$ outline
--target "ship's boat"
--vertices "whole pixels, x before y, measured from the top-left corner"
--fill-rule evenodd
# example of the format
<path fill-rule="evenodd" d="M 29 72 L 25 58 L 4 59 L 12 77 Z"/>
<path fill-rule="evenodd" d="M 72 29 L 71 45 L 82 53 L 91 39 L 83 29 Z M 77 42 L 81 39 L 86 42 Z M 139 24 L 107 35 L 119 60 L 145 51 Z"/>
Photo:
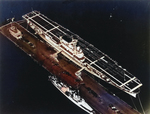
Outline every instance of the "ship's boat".
<path fill-rule="evenodd" d="M 30 27 L 35 31 L 35 34 L 37 34 L 45 41 L 57 51 L 57 54 L 60 53 L 80 67 L 80 68 L 75 74 L 81 81 L 82 79 L 81 75 L 83 70 L 85 70 L 93 75 L 106 82 L 116 87 L 134 97 L 140 92 L 140 88 L 142 84 L 139 79 L 138 79 L 133 75 L 119 65 L 118 64 L 117 62 L 113 60 L 107 55 L 102 52 L 91 44 L 86 41 L 77 35 L 68 30 L 57 23 L 51 20 L 39 12 L 37 11 L 33 11 L 31 12 L 26 14 L 22 16 L 27 22 Z"/>
<path fill-rule="evenodd" d="M 21 39 L 22 38 L 22 34 L 21 31 L 16 28 L 16 26 L 11 26 L 9 29 L 10 34 L 17 39 Z"/>

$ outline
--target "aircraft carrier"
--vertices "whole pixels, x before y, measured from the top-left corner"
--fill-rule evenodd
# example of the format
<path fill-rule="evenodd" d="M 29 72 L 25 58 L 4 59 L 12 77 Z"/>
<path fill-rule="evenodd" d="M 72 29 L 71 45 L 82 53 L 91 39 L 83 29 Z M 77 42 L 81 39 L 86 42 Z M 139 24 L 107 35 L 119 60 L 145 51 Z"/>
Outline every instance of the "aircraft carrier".
<path fill-rule="evenodd" d="M 18 21 L 9 23 L 0 27 L 0 32 L 17 46 L 34 59 L 38 63 L 50 72 L 49 81 L 51 81 L 54 86 L 71 101 L 82 109 L 88 113 L 95 114 L 139 114 L 139 112 L 134 109 L 126 103 L 113 94 L 109 92 L 99 83 L 98 79 L 103 81 L 117 88 L 134 97 L 140 92 L 140 88 L 143 84 L 136 77 L 123 68 L 115 61 L 98 49 L 80 37 L 69 30 L 65 28 L 59 24 L 51 20 L 47 17 L 37 11 L 33 11 L 22 16 L 23 20 Z"/>

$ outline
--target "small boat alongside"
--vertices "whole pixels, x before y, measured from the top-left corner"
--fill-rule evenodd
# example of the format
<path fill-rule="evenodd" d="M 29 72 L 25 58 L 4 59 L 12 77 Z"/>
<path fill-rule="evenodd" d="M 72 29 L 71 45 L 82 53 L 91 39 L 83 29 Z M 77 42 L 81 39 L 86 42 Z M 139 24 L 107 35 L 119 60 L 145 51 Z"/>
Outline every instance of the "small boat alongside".
<path fill-rule="evenodd" d="M 20 30 L 18 30 L 16 26 L 11 26 L 9 29 L 10 34 L 17 39 L 17 40 L 22 38 L 23 35 L 22 34 Z"/>

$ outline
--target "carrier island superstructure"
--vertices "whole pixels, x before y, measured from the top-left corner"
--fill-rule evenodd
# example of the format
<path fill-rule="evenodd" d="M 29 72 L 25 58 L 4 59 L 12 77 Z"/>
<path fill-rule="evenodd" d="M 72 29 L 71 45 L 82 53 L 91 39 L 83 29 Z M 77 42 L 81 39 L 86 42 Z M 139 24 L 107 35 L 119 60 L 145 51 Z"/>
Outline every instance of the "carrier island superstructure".
<path fill-rule="evenodd" d="M 84 75 L 86 71 L 88 75 L 96 76 L 95 77 L 108 83 L 114 86 L 130 95 L 134 97 L 140 92 L 140 88 L 142 84 L 139 79 L 138 79 L 133 75 L 123 68 L 115 61 L 95 47 L 94 46 L 83 39 L 69 30 L 65 28 L 59 24 L 53 21 L 39 12 L 37 11 L 33 11 L 31 12 L 26 14 L 22 16 L 29 27 L 34 30 L 36 35 L 40 36 L 40 40 L 37 38 L 40 42 L 44 43 L 54 49 L 54 53 L 49 53 L 48 55 L 47 53 L 47 58 L 51 57 L 55 63 L 60 64 L 65 64 L 60 62 L 60 56 L 62 56 L 68 60 L 77 67 L 77 70 L 73 70 L 73 74 L 71 74 L 67 68 L 66 70 L 70 73 L 66 75 L 72 75 L 74 79 L 75 77 L 76 82 L 71 82 L 75 84 L 76 86 L 76 90 L 72 90 L 70 87 L 72 85 L 69 81 L 67 82 L 71 84 L 65 84 L 57 79 L 55 76 L 49 77 L 50 80 L 54 85 L 58 89 L 69 99 L 81 108 L 89 113 L 93 113 L 96 112 L 92 110 L 94 110 L 93 105 L 92 106 L 87 103 L 91 101 L 87 101 L 80 97 L 78 90 L 77 90 L 79 85 L 83 83 L 86 83 L 86 78 Z M 11 24 L 6 25 L 0 29 L 3 29 L 1 31 L 6 37 L 10 37 L 11 34 L 16 39 L 12 41 L 19 44 L 20 41 L 21 41 L 25 42 L 30 45 L 33 49 L 37 48 L 37 43 L 35 44 L 25 38 L 24 32 L 20 29 L 26 29 L 18 27 L 20 23 L 11 22 Z M 123 101 L 118 101 L 118 109 L 111 104 L 109 104 L 109 106 L 114 112 L 115 113 L 121 113 L 119 109 L 119 103 Z M 87 87 L 85 87 L 87 90 L 91 92 L 94 96 L 98 97 L 97 93 Z M 4 27 L 8 27 L 8 31 L 10 35 L 6 35 L 5 30 L 2 28 L 6 28 Z M 34 54 L 29 54 L 30 56 L 34 58 L 38 61 L 35 54 L 36 52 L 35 50 Z M 45 66 L 50 63 L 44 61 Z M 70 95 L 75 97 L 69 97 L 69 93 Z M 60 69 L 60 66 L 55 69 Z M 46 57 L 43 53 L 42 55 L 44 57 Z M 134 111 L 135 114 L 139 112 Z M 31 32 L 27 30 L 29 34 Z M 47 68 L 46 69 L 50 71 L 47 66 Z M 78 104 L 77 101 L 81 101 Z M 114 98 L 111 100 L 114 102 L 113 100 Z M 35 37 L 37 36 L 32 35 Z M 27 53 L 29 52 L 24 51 Z M 91 80 L 93 80 L 92 77 Z M 66 74 L 61 74 L 64 75 Z M 84 97 L 83 93 L 82 94 Z M 76 102 L 74 101 L 77 100 Z M 83 105 L 78 105 L 81 104 Z M 101 113 L 103 112 L 98 112 Z"/>

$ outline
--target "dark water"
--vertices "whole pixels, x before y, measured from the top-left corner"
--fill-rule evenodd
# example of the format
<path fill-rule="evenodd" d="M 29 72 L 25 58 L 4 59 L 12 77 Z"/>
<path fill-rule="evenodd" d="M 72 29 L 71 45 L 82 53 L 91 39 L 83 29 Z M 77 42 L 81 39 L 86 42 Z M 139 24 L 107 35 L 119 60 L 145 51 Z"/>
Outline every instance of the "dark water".
<path fill-rule="evenodd" d="M 145 110 L 147 114 L 150 106 L 150 86 L 149 63 L 150 65 L 149 56 L 149 47 L 150 39 L 149 41 L 150 33 L 149 35 L 150 21 L 150 3 L 141 1 L 134 2 L 130 1 L 123 1 L 125 2 L 115 1 L 111 2 L 89 1 L 90 2 L 84 1 L 70 0 L 54 2 L 55 1 L 21 1 L 0 1 L 0 23 L 2 23 L 8 18 L 15 16 L 16 20 L 22 19 L 21 16 L 26 13 L 30 12 L 32 9 L 39 11 L 48 17 L 62 25 L 94 45 L 102 51 L 118 62 L 121 66 L 125 68 L 134 75 L 140 79 L 143 84 L 140 95 L 141 101 Z M 1 35 L 0 36 L 0 103 L 0 108 L 1 114 L 69 114 L 84 114 L 85 112 L 80 109 L 72 103 L 60 93 L 55 88 L 51 83 L 47 81 L 47 77 L 49 73 L 36 63 L 22 51 L 19 49 L 11 42 Z M 131 101 L 130 96 L 122 92 L 115 90 L 115 91 L 118 96 L 131 105 L 133 105 Z M 139 111 L 141 111 L 138 100 L 133 98 L 134 101 Z M 113 88 L 108 88 L 112 91 L 114 91 Z"/>

